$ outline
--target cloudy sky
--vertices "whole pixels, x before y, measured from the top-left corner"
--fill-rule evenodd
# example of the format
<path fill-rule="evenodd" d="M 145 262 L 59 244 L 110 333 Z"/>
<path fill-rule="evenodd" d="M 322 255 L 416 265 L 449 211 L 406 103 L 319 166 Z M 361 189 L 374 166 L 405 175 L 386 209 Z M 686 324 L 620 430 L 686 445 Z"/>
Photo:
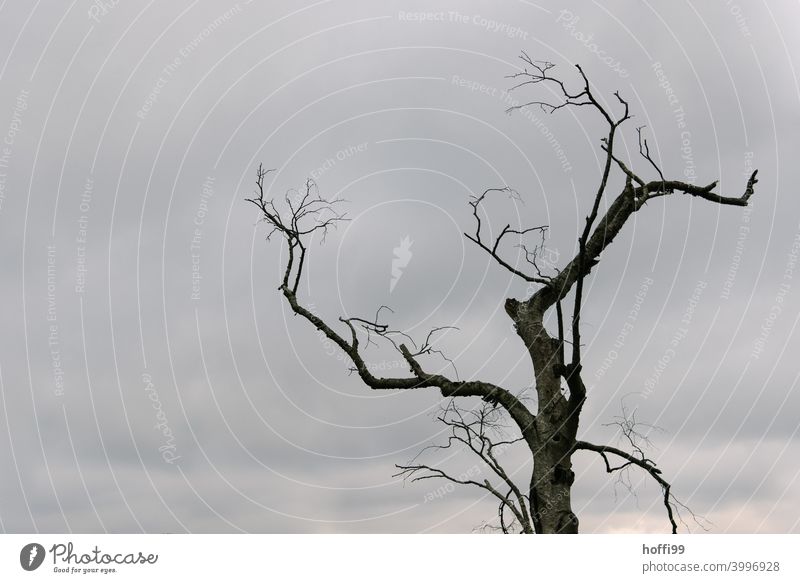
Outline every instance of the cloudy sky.
<path fill-rule="evenodd" d="M 582 64 L 599 98 L 613 108 L 616 89 L 632 104 L 619 154 L 644 175 L 653 175 L 636 155 L 636 126 L 645 125 L 653 152 L 669 177 L 704 184 L 720 179 L 721 192 L 737 197 L 754 167 L 761 178 L 750 208 L 724 207 L 683 196 L 658 199 L 634 216 L 591 277 L 584 316 L 585 376 L 590 388 L 580 436 L 591 441 L 617 443 L 611 424 L 624 406 L 653 426 L 651 455 L 710 532 L 797 532 L 800 501 L 798 353 L 800 218 L 800 111 L 798 2 L 710 2 L 388 1 L 344 0 L 53 2 L 6 0 L 0 4 L 0 212 L 3 310 L 0 314 L 0 530 L 8 532 L 469 532 L 495 516 L 497 506 L 480 492 L 394 478 L 395 467 L 445 436 L 434 417 L 442 403 L 435 391 L 373 394 L 349 373 L 344 358 L 287 308 L 277 290 L 285 252 L 243 198 L 251 193 L 258 163 L 276 169 L 266 183 L 278 197 L 313 176 L 323 196 L 346 198 L 349 221 L 312 250 L 300 297 L 325 319 L 372 314 L 382 303 L 394 308 L 388 322 L 419 337 L 433 326 L 458 326 L 440 339 L 462 377 L 492 381 L 518 392 L 530 387 L 533 372 L 502 308 L 505 297 L 525 297 L 528 287 L 491 263 L 462 233 L 473 228 L 468 197 L 489 187 L 512 186 L 523 202 L 498 198 L 485 224 L 550 225 L 547 253 L 557 267 L 570 257 L 600 174 L 602 123 L 585 108 L 546 114 L 537 109 L 506 114 L 508 106 L 547 95 L 543 87 L 507 93 L 521 51 L 553 63 L 570 87 L 578 87 L 573 63 Z M 606 475 L 600 459 L 576 454 L 574 504 L 584 532 L 667 531 L 657 486 L 631 473 L 634 495 Z M 368 364 L 387 375 L 400 372 L 397 354 L 371 348 Z M 523 451 L 503 453 L 506 466 L 524 485 L 531 469 Z M 445 461 L 456 472 L 472 471 L 476 460 L 457 455 Z"/>

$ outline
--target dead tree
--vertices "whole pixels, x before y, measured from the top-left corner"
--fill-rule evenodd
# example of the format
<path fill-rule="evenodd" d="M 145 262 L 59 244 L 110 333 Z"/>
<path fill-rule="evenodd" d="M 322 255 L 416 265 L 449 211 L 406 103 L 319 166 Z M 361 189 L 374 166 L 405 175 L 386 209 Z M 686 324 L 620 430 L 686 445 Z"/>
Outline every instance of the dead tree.
<path fill-rule="evenodd" d="M 637 128 L 639 154 L 654 179 L 646 179 L 614 151 L 622 124 L 631 118 L 628 102 L 616 91 L 613 109 L 597 100 L 584 71 L 576 64 L 577 89 L 571 89 L 565 81 L 553 75 L 553 63 L 533 60 L 522 52 L 523 67 L 513 75 L 516 90 L 548 86 L 556 96 L 553 101 L 533 100 L 511 108 L 538 107 L 549 114 L 565 108 L 587 109 L 604 120 L 608 131 L 598 144 L 603 153 L 602 173 L 572 259 L 551 275 L 545 274 L 537 263 L 539 247 L 527 248 L 523 238 L 531 233 L 545 234 L 546 226 L 503 228 L 497 237 L 489 241 L 482 230 L 481 211 L 491 197 L 503 192 L 515 195 L 508 187 L 488 189 L 470 201 L 476 230 L 464 235 L 501 267 L 538 288 L 528 299 L 506 299 L 505 310 L 531 359 L 537 399 L 535 412 L 511 391 L 495 384 L 474 379 L 462 380 L 426 370 L 425 357 L 444 354 L 433 348 L 437 329 L 419 343 L 382 321 L 383 308 L 372 318 L 340 317 L 338 326 L 329 323 L 307 309 L 297 294 L 308 252 L 307 239 L 315 234 L 325 236 L 330 228 L 346 218 L 337 210 L 342 201 L 322 199 L 312 181 L 307 181 L 304 192 L 283 196 L 283 212 L 265 192 L 264 179 L 268 171 L 259 166 L 254 197 L 247 200 L 256 205 L 270 229 L 267 239 L 278 233 L 287 245 L 288 258 L 279 289 L 295 314 L 301 316 L 341 349 L 352 362 L 352 370 L 372 390 L 417 390 L 429 387 L 438 389 L 443 397 L 455 401 L 474 396 L 506 415 L 518 434 L 516 440 L 528 447 L 533 463 L 531 479 L 524 489 L 517 486 L 498 462 L 485 412 L 468 418 L 454 405 L 439 419 L 453 430 L 446 447 L 458 443 L 477 455 L 489 469 L 494 481 L 460 479 L 432 466 L 415 463 L 398 467 L 401 474 L 417 479 L 439 478 L 482 488 L 498 499 L 500 528 L 503 532 L 550 533 L 578 533 L 579 521 L 572 508 L 571 491 L 575 476 L 571 457 L 582 450 L 599 454 L 609 474 L 633 468 L 643 471 L 660 486 L 671 532 L 678 532 L 676 513 L 679 504 L 672 495 L 670 483 L 632 438 L 635 427 L 620 425 L 633 451 L 578 439 L 580 415 L 587 396 L 582 374 L 581 323 L 585 280 L 630 217 L 652 200 L 676 194 L 688 195 L 721 205 L 746 206 L 755 189 L 757 170 L 752 173 L 741 196 L 730 197 L 717 194 L 717 181 L 703 186 L 667 179 L 652 155 L 641 127 Z M 388 341 L 402 356 L 409 370 L 405 376 L 387 377 L 373 375 L 363 358 L 363 349 L 377 340 Z M 526 265 L 502 256 L 501 243 L 514 239 L 523 250 Z M 606 193 L 613 172 L 620 173 L 626 184 L 616 195 Z M 555 309 L 557 329 L 552 332 L 545 328 L 546 316 Z"/>

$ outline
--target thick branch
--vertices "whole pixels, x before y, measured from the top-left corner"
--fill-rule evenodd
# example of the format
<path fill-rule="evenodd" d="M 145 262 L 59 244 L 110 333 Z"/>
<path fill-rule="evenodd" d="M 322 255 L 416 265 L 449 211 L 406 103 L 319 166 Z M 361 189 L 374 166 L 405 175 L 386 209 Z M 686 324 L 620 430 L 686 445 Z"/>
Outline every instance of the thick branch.
<path fill-rule="evenodd" d="M 351 359 L 357 372 L 364 383 L 371 388 L 376 390 L 395 389 L 416 389 L 426 387 L 437 387 L 444 397 L 461 397 L 476 396 L 487 402 L 500 405 L 506 409 L 524 434 L 533 426 L 535 418 L 523 403 L 509 391 L 491 383 L 479 381 L 453 381 L 442 375 L 425 373 L 415 356 L 402 343 L 399 347 L 401 353 L 406 360 L 413 375 L 408 377 L 396 378 L 375 377 L 370 371 L 359 351 L 357 341 L 348 342 L 321 319 L 300 304 L 295 293 L 284 284 L 281 289 L 293 311 L 307 320 L 344 351 Z M 348 324 L 353 334 L 352 324 Z"/>
<path fill-rule="evenodd" d="M 590 214 L 586 217 L 585 226 L 578 240 L 579 248 L 575 276 L 568 286 L 576 285 L 571 326 L 572 336 L 572 365 L 576 368 L 580 363 L 580 317 L 582 305 L 583 279 L 590 269 L 592 260 L 588 255 L 587 245 L 598 214 L 600 204 L 607 187 L 613 160 L 613 151 L 616 132 L 620 125 L 630 118 L 629 105 L 617 91 L 614 95 L 623 109 L 621 117 L 616 117 L 600 104 L 593 93 L 588 79 L 579 64 L 575 66 L 583 82 L 583 89 L 578 92 L 569 92 L 563 82 L 548 73 L 556 66 L 550 62 L 534 61 L 523 51 L 521 58 L 524 64 L 523 71 L 510 76 L 522 81 L 511 90 L 527 85 L 548 84 L 555 87 L 556 92 L 564 100 L 557 104 L 539 101 L 532 101 L 520 106 L 511 107 L 509 111 L 532 105 L 539 105 L 543 111 L 551 113 L 564 107 L 575 106 L 590 106 L 598 112 L 608 125 L 608 134 L 603 140 L 607 153 L 599 185 L 594 198 Z M 567 293 L 559 293 L 553 302 L 557 302 Z"/>
<path fill-rule="evenodd" d="M 434 329 L 420 346 L 411 351 L 405 345 L 392 342 L 408 363 L 412 375 L 398 378 L 378 377 L 372 374 L 360 352 L 356 325 L 367 331 L 387 338 L 392 334 L 398 334 L 410 339 L 407 335 L 389 330 L 387 326 L 378 322 L 379 309 L 374 322 L 361 318 L 340 318 L 350 332 L 349 341 L 300 303 L 297 292 L 306 259 L 307 247 L 305 239 L 319 232 L 324 238 L 329 228 L 346 219 L 331 208 L 340 200 L 327 201 L 320 197 L 313 182 L 307 180 L 304 193 L 283 197 L 289 212 L 281 213 L 273 200 L 266 197 L 264 178 L 270 171 L 258 167 L 255 197 L 246 199 L 258 207 L 264 220 L 271 226 L 267 238 L 276 233 L 282 234 L 289 248 L 289 255 L 280 289 L 295 314 L 304 318 L 340 348 L 353 362 L 354 370 L 369 388 L 378 390 L 435 387 L 446 397 L 460 397 L 475 396 L 506 409 L 524 434 L 529 433 L 535 418 L 526 407 L 510 392 L 494 384 L 478 381 L 454 381 L 440 374 L 431 374 L 424 371 L 417 357 L 437 352 L 431 346 L 431 335 L 444 328 Z"/>
<path fill-rule="evenodd" d="M 629 169 L 614 153 L 614 143 L 618 127 L 630 118 L 629 105 L 617 91 L 614 95 L 623 109 L 621 116 L 615 117 L 595 98 L 588 79 L 578 64 L 576 68 L 583 82 L 581 91 L 569 91 L 563 81 L 549 74 L 556 65 L 545 61 L 534 61 L 524 51 L 520 58 L 524 63 L 522 71 L 509 76 L 519 82 L 512 89 L 533 85 L 550 85 L 561 100 L 555 103 L 532 101 L 510 108 L 509 111 L 536 104 L 549 113 L 568 106 L 589 106 L 597 111 L 608 124 L 608 135 L 603 138 L 601 147 L 606 153 L 599 185 L 594 197 L 591 209 L 578 242 L 578 252 L 570 263 L 531 298 L 530 305 L 537 308 L 537 313 L 542 314 L 550 307 L 561 300 L 575 287 L 572 321 L 572 366 L 580 365 L 580 315 L 582 306 L 583 280 L 597 262 L 601 253 L 613 240 L 631 214 L 637 210 L 649 199 L 678 191 L 721 204 L 745 206 L 754 191 L 757 171 L 752 174 L 742 197 L 725 197 L 713 192 L 717 182 L 701 187 L 678 181 L 666 181 L 661 169 L 652 158 L 647 140 L 643 138 L 641 127 L 637 128 L 640 154 L 659 175 L 660 181 L 646 182 Z M 626 176 L 626 186 L 612 203 L 603 217 L 598 221 L 599 207 L 608 184 L 612 164 L 616 164 Z"/>
<path fill-rule="evenodd" d="M 696 196 L 717 204 L 739 206 L 747 206 L 750 198 L 755 193 L 754 186 L 758 182 L 757 175 L 758 170 L 754 170 L 747 182 L 744 193 L 737 197 L 729 197 L 720 195 L 712 191 L 718 186 L 717 180 L 706 186 L 699 186 L 679 181 L 650 182 L 646 185 L 641 190 L 645 188 L 652 193 L 647 198 L 653 198 L 670 194 L 674 192 L 682 192 L 689 195 Z"/>
<path fill-rule="evenodd" d="M 746 206 L 754 191 L 754 187 L 757 182 L 757 169 L 751 176 L 742 195 L 737 197 L 722 196 L 714 192 L 717 182 L 702 187 L 676 180 L 652 181 L 634 188 L 630 175 L 623 190 L 611 204 L 588 239 L 585 248 L 585 262 L 583 268 L 583 276 L 587 275 L 599 260 L 601 254 L 612 242 L 632 214 L 641 208 L 646 200 L 679 192 L 699 197 L 714 203 L 726 205 Z M 561 272 L 553 279 L 549 285 L 539 290 L 530 301 L 541 313 L 567 295 L 581 275 L 581 256 L 580 251 Z"/>

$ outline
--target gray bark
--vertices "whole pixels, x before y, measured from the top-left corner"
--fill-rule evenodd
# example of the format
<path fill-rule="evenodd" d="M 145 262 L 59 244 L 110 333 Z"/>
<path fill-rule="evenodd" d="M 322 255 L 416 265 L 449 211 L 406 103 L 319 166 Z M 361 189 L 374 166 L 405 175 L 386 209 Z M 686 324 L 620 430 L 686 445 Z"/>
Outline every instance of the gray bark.
<path fill-rule="evenodd" d="M 571 461 L 577 437 L 578 418 L 583 401 L 581 394 L 567 396 L 562 388 L 562 375 L 565 371 L 559 340 L 550 336 L 543 325 L 543 313 L 529 304 L 510 299 L 506 303 L 506 310 L 515 325 L 516 331 L 526 346 L 533 364 L 538 402 L 536 418 L 532 426 L 523 434 L 533 456 L 534 466 L 529 492 L 532 518 L 537 533 L 578 533 L 578 520 L 571 506 L 571 488 L 574 478 Z"/>

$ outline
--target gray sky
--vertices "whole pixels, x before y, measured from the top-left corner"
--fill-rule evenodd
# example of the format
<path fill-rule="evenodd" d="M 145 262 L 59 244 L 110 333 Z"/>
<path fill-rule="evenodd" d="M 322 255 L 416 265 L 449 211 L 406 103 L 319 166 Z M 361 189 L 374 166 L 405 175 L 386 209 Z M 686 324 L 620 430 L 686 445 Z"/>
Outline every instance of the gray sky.
<path fill-rule="evenodd" d="M 393 479 L 394 468 L 444 436 L 433 416 L 442 402 L 435 391 L 373 394 L 348 372 L 342 357 L 288 310 L 277 290 L 283 257 L 248 203 L 258 162 L 275 169 L 268 184 L 278 196 L 313 175 L 324 197 L 343 196 L 351 221 L 313 248 L 301 298 L 331 322 L 341 315 L 370 315 L 383 303 L 395 309 L 390 323 L 419 336 L 432 326 L 459 326 L 441 339 L 463 378 L 480 378 L 519 391 L 531 385 L 532 370 L 501 306 L 506 297 L 525 297 L 526 286 L 502 271 L 461 235 L 472 227 L 468 196 L 492 186 L 514 186 L 525 204 L 499 199 L 486 223 L 499 230 L 507 221 L 551 225 L 547 246 L 562 263 L 570 256 L 599 175 L 601 124 L 588 110 L 504 114 L 511 103 L 543 96 L 529 89 L 507 95 L 520 51 L 556 63 L 563 78 L 575 88 L 574 63 L 580 63 L 610 108 L 617 88 L 632 106 L 619 153 L 647 174 L 636 153 L 636 125 L 646 125 L 652 149 L 669 177 L 705 183 L 720 179 L 722 193 L 739 196 L 752 168 L 760 169 L 757 193 L 747 210 L 679 197 L 655 200 L 632 219 L 591 277 L 584 318 L 585 372 L 590 391 L 580 434 L 587 440 L 616 443 L 611 423 L 624 404 L 654 426 L 652 455 L 673 482 L 676 495 L 706 520 L 711 532 L 797 532 L 800 500 L 798 417 L 798 304 L 800 93 L 796 68 L 800 52 L 798 3 L 617 1 L 613 2 L 444 1 L 190 2 L 57 3 L 12 1 L 0 2 L 0 212 L 3 310 L 0 343 L 0 530 L 8 532 L 466 532 L 495 516 L 496 505 L 478 492 Z M 577 454 L 574 504 L 584 532 L 666 531 L 657 486 L 631 474 L 638 500 L 605 474 L 601 460 Z M 378 370 L 399 371 L 398 355 L 375 349 L 366 358 Z M 506 466 L 526 484 L 529 470 L 523 451 L 504 453 Z M 410 259 L 392 288 L 392 258 L 407 236 Z M 476 460 L 459 455 L 445 461 L 454 472 L 470 471 Z"/>

